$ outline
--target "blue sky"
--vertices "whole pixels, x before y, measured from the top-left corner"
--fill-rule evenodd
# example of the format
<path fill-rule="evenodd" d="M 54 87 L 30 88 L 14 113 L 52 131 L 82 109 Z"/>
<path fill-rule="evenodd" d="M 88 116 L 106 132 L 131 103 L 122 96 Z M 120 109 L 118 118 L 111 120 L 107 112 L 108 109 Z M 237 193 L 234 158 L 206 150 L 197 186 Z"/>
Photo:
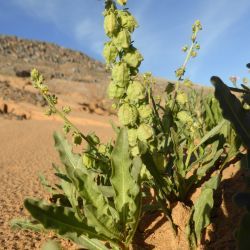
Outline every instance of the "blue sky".
<path fill-rule="evenodd" d="M 187 70 L 187 77 L 196 82 L 209 85 L 209 80 L 212 75 L 220 75 L 226 82 L 231 75 L 242 77 L 247 75 L 246 63 L 250 62 L 250 34 L 249 30 L 250 24 L 250 0 L 244 0 L 178 0 L 128 0 L 128 6 L 139 22 L 140 26 L 134 34 L 135 44 L 145 57 L 140 71 L 150 71 L 156 76 L 174 79 L 174 72 L 183 62 L 185 55 L 180 48 L 189 42 L 192 22 L 199 18 L 204 26 L 199 38 L 201 49 L 197 58 L 191 60 Z M 0 33 L 20 36 L 20 37 L 53 42 L 66 47 L 79 50 L 98 60 L 102 60 L 102 46 L 106 38 L 103 31 L 103 0 L 0 0 Z"/>

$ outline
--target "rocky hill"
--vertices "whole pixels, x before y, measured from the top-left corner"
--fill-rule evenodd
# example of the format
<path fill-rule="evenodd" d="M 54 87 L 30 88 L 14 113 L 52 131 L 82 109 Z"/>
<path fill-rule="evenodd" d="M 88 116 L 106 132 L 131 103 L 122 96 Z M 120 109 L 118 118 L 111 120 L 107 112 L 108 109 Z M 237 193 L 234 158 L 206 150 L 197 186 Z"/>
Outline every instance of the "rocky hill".
<path fill-rule="evenodd" d="M 44 74 L 47 79 L 60 79 L 88 83 L 92 83 L 101 82 L 105 79 L 107 79 L 107 73 L 103 64 L 80 52 L 64 48 L 51 43 L 22 39 L 17 37 L 11 36 L 0 35 L 0 74 L 21 77 L 29 77 L 29 73 L 32 68 L 36 67 Z"/>

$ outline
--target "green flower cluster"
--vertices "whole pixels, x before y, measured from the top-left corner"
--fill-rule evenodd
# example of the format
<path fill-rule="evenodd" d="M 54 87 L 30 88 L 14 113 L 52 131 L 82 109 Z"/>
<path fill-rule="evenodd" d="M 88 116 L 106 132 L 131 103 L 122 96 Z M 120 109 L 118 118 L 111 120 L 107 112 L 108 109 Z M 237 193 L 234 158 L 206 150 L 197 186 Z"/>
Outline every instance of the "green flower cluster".
<path fill-rule="evenodd" d="M 149 105 L 148 86 L 145 79 L 143 81 L 138 75 L 139 67 L 143 59 L 141 54 L 132 44 L 131 35 L 138 26 L 138 24 L 136 20 L 127 9 L 117 9 L 116 4 L 112 0 L 107 0 L 104 15 L 104 28 L 106 35 L 111 39 L 104 45 L 103 55 L 109 68 L 111 69 L 111 81 L 108 87 L 108 96 L 115 101 L 116 105 L 113 105 L 118 108 L 118 118 L 122 126 L 126 126 L 130 129 L 128 131 L 129 143 L 132 149 L 132 154 L 135 155 L 141 154 L 137 143 L 140 141 L 146 144 L 151 143 L 154 139 L 153 118 L 153 114 L 151 106 Z M 125 5 L 127 1 L 117 1 L 120 5 Z"/>

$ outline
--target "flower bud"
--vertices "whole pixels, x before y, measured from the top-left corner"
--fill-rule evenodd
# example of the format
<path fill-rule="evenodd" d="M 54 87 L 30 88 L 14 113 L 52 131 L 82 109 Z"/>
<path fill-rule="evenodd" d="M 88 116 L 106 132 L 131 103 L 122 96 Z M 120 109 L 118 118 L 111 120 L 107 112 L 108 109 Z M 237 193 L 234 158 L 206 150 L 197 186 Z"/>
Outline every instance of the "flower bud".
<path fill-rule="evenodd" d="M 202 30 L 202 26 L 200 21 L 198 20 L 196 20 L 194 24 L 195 26 L 198 30 Z"/>
<path fill-rule="evenodd" d="M 145 87 L 140 83 L 142 82 L 137 81 L 133 81 L 133 82 L 129 84 L 127 91 L 128 99 L 132 101 L 143 100 L 146 96 L 146 91 Z"/>
<path fill-rule="evenodd" d="M 121 87 L 123 87 L 127 86 L 128 83 L 130 78 L 130 72 L 128 67 L 126 63 L 124 63 L 120 62 L 120 63 L 115 64 L 112 70 L 112 78 L 115 83 L 116 84 Z"/>
<path fill-rule="evenodd" d="M 71 112 L 71 108 L 68 106 L 64 106 L 66 107 L 62 107 L 64 108 L 62 109 L 65 114 L 69 114 Z"/>
<path fill-rule="evenodd" d="M 195 47 L 198 51 L 200 49 L 200 45 L 197 43 L 195 46 Z"/>
<path fill-rule="evenodd" d="M 68 134 L 70 132 L 71 128 L 71 126 L 70 125 L 66 123 L 65 125 L 64 123 L 63 130 L 65 134 Z"/>
<path fill-rule="evenodd" d="M 129 47 L 131 43 L 131 37 L 129 32 L 125 29 L 121 30 L 113 39 L 113 41 L 118 50 L 120 51 L 120 50 L 129 48 Z"/>
<path fill-rule="evenodd" d="M 182 47 L 182 51 L 185 52 L 188 50 L 188 46 L 186 45 Z"/>
<path fill-rule="evenodd" d="M 185 69 L 182 67 L 181 67 L 175 71 L 176 76 L 177 78 L 181 78 L 184 74 L 185 73 Z"/>
<path fill-rule="evenodd" d="M 131 67 L 135 68 L 139 67 L 143 59 L 143 58 L 139 51 L 136 49 L 132 47 L 132 48 L 127 51 L 123 58 L 124 61 Z"/>
<path fill-rule="evenodd" d="M 121 5 L 126 5 L 127 1 L 128 0 L 117 0 L 117 3 Z"/>
<path fill-rule="evenodd" d="M 193 51 L 192 49 L 191 54 L 192 57 L 196 57 L 197 55 L 197 53 L 194 49 Z"/>
<path fill-rule="evenodd" d="M 109 64 L 115 62 L 116 59 L 118 55 L 118 51 L 114 44 L 112 42 L 108 42 L 106 43 L 105 43 L 103 51 L 103 55 L 105 59 L 107 64 Z"/>
<path fill-rule="evenodd" d="M 117 19 L 117 18 L 114 12 L 109 12 L 105 15 L 104 22 L 104 29 L 106 34 L 110 37 L 116 34 L 118 30 L 119 25 Z"/>
<path fill-rule="evenodd" d="M 142 123 L 137 130 L 138 139 L 141 141 L 145 142 L 150 139 L 154 136 L 154 132 L 152 127 L 150 125 L 143 123 Z"/>
<path fill-rule="evenodd" d="M 137 120 L 138 114 L 137 109 L 133 106 L 127 103 L 125 103 L 119 108 L 118 115 L 119 120 L 122 125 L 127 126 L 131 125 L 131 126 L 135 125 Z"/>
<path fill-rule="evenodd" d="M 108 87 L 108 95 L 110 99 L 118 99 L 122 98 L 125 93 L 125 88 L 117 86 L 114 82 L 111 82 Z"/>

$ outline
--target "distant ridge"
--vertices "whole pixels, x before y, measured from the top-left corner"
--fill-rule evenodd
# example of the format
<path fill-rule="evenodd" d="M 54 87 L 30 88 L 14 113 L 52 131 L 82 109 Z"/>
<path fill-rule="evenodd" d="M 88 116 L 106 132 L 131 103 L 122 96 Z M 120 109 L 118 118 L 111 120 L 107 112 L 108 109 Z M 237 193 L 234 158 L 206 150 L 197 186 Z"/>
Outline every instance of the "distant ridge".
<path fill-rule="evenodd" d="M 39 69 L 47 78 L 53 78 L 84 82 L 101 82 L 105 79 L 107 79 L 107 73 L 105 67 L 105 65 L 98 61 L 93 59 L 81 52 L 65 48 L 52 43 L 25 39 L 14 36 L 0 35 L 0 73 L 5 75 L 27 77 L 31 69 L 35 67 Z"/>

